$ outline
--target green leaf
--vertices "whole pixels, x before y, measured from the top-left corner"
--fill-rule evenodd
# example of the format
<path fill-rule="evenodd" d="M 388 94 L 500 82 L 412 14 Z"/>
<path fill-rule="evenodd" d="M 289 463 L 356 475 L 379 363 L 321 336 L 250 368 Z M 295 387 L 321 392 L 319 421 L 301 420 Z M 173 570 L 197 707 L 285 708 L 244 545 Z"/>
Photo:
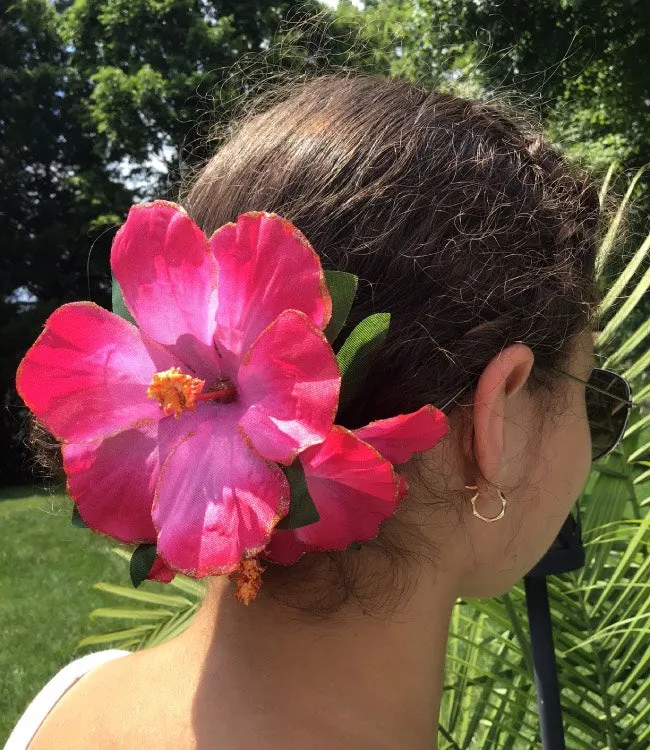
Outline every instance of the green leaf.
<path fill-rule="evenodd" d="M 177 574 L 168 585 L 178 589 L 189 595 L 202 599 L 205 594 L 206 586 L 204 582 L 195 580 L 180 574 Z"/>
<path fill-rule="evenodd" d="M 642 267 L 650 249 L 650 234 L 649 234 L 630 260 L 621 274 L 616 277 L 599 305 L 599 315 L 602 317 L 604 313 L 618 300 L 622 297 L 623 291 L 638 269 Z"/>
<path fill-rule="evenodd" d="M 317 522 L 320 518 L 318 511 L 309 493 L 306 483 L 304 472 L 298 459 L 292 465 L 282 468 L 288 480 L 291 494 L 289 513 L 277 524 L 276 528 L 283 529 L 294 529 L 310 525 Z"/>
<path fill-rule="evenodd" d="M 78 647 L 103 644 L 127 640 L 150 630 L 155 629 L 156 624 L 150 624 L 124 630 L 111 632 L 106 634 L 94 635 L 84 638 L 78 643 Z"/>
<path fill-rule="evenodd" d="M 78 528 L 89 528 L 85 522 L 79 512 L 78 507 L 75 503 L 73 510 L 71 520 L 72 525 Z"/>
<path fill-rule="evenodd" d="M 136 588 L 145 580 L 153 565 L 156 555 L 156 544 L 140 544 L 133 553 L 130 563 L 130 575 L 132 583 Z"/>
<path fill-rule="evenodd" d="M 143 647 L 151 647 L 157 645 L 177 636 L 187 628 L 198 610 L 199 604 L 196 603 L 182 611 L 175 613 L 172 617 L 160 624 L 156 630 L 143 636 Z"/>
<path fill-rule="evenodd" d="M 603 272 L 605 266 L 611 255 L 618 234 L 619 228 L 624 216 L 629 202 L 637 184 L 650 164 L 646 164 L 637 171 L 620 203 L 613 219 L 610 223 L 606 235 L 602 241 L 597 253 L 596 264 L 596 277 L 599 278 Z"/>
<path fill-rule="evenodd" d="M 125 304 L 120 286 L 114 276 L 112 276 L 112 311 L 116 314 L 134 325 L 136 324 L 134 319 L 128 310 Z"/>
<path fill-rule="evenodd" d="M 146 603 L 158 605 L 165 607 L 184 608 L 191 605 L 192 601 L 180 596 L 168 594 L 157 594 L 149 591 L 137 590 L 124 586 L 102 582 L 98 582 L 92 586 L 98 590 L 128 599 L 131 599 Z"/>
<path fill-rule="evenodd" d="M 344 326 L 356 294 L 358 279 L 356 275 L 345 272 L 327 270 L 325 274 L 327 285 L 332 301 L 332 313 L 331 318 L 324 332 L 327 339 L 332 344 Z"/>
<path fill-rule="evenodd" d="M 89 615 L 89 619 L 102 618 L 116 619 L 137 620 L 156 620 L 167 617 L 168 618 L 174 614 L 171 610 L 165 609 L 130 609 L 118 607 L 108 608 L 103 607 L 92 610 Z"/>
<path fill-rule="evenodd" d="M 618 348 L 613 354 L 609 355 L 601 367 L 605 369 L 610 369 L 622 360 L 630 355 L 630 353 L 646 339 L 646 337 L 650 337 L 650 318 L 641 324 L 632 334 L 626 335 Z"/>
<path fill-rule="evenodd" d="M 347 547 L 347 551 L 360 551 L 362 548 L 362 544 L 358 542 L 353 542 Z"/>
<path fill-rule="evenodd" d="M 599 191 L 599 203 L 602 209 L 613 175 L 617 168 L 617 164 L 614 160 L 610 165 L 607 172 Z"/>
<path fill-rule="evenodd" d="M 611 468 L 605 465 L 594 463 L 591 470 L 599 474 L 617 479 L 624 480 L 626 479 L 626 474 Z"/>
<path fill-rule="evenodd" d="M 630 367 L 623 372 L 623 376 L 629 380 L 627 381 L 633 381 L 638 376 L 648 371 L 650 367 L 650 347 L 648 350 L 638 356 Z"/>
<path fill-rule="evenodd" d="M 354 399 L 359 390 L 363 385 L 370 370 L 381 348 L 385 342 L 391 319 L 390 313 L 377 313 L 362 320 L 352 331 L 337 354 L 338 361 L 342 379 L 339 403 L 339 410 L 345 409 Z"/>
<path fill-rule="evenodd" d="M 603 346 L 611 341 L 620 327 L 627 319 L 638 303 L 645 300 L 650 284 L 650 266 L 631 292 L 625 298 L 625 300 L 618 310 L 599 333 L 595 343 L 596 347 L 600 350 Z"/>
<path fill-rule="evenodd" d="M 633 480 L 633 484 L 641 484 L 650 480 L 650 469 L 649 469 L 638 476 Z M 650 497 L 642 501 L 641 506 L 646 507 L 650 502 Z"/>

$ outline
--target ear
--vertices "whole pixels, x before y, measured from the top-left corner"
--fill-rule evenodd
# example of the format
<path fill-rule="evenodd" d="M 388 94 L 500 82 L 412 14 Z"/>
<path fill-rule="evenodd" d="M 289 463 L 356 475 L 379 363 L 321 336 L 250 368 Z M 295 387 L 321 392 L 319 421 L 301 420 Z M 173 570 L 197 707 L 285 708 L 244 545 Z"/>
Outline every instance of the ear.
<path fill-rule="evenodd" d="M 506 348 L 493 358 L 484 370 L 477 385 L 473 408 L 474 440 L 474 457 L 483 476 L 488 480 L 497 484 L 504 461 L 505 436 L 508 426 L 506 415 L 506 402 L 515 396 L 527 380 L 534 362 L 533 351 L 525 344 L 517 343 Z"/>

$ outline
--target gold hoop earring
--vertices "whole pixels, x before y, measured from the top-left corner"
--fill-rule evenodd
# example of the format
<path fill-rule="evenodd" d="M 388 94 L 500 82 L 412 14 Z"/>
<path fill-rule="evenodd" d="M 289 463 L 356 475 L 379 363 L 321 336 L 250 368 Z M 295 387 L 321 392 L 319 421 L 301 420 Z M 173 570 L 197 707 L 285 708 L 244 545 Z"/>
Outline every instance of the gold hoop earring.
<path fill-rule="evenodd" d="M 504 517 L 507 501 L 501 490 L 498 488 L 498 494 L 502 504 L 501 511 L 496 516 L 490 517 L 485 517 L 478 512 L 476 508 L 476 500 L 478 497 L 479 493 L 478 491 L 471 497 L 470 502 L 471 502 L 474 516 L 485 522 L 490 523 L 500 520 Z M 477 486 L 471 486 L 466 485 L 466 489 L 478 490 Z"/>

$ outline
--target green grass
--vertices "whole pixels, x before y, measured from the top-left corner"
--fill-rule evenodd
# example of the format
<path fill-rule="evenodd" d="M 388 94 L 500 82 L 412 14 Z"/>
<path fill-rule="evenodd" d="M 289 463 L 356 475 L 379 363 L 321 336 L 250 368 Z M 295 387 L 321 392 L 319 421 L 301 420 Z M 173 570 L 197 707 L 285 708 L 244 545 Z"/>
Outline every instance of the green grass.
<path fill-rule="evenodd" d="M 0 747 L 33 696 L 60 668 L 73 659 L 98 648 L 75 649 L 81 638 L 99 629 L 88 621 L 88 613 L 97 606 L 106 606 L 107 596 L 91 588 L 99 580 L 130 585 L 127 566 L 110 552 L 110 541 L 87 530 L 73 527 L 70 522 L 72 503 L 61 494 L 49 495 L 30 488 L 10 488 L 0 491 L 0 723 Z"/>

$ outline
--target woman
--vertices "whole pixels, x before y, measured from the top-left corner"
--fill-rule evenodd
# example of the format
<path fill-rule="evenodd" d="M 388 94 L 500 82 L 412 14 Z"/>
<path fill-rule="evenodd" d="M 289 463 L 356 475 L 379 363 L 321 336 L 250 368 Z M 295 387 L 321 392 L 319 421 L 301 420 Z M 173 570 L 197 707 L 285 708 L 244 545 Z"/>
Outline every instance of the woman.
<path fill-rule="evenodd" d="M 584 175 L 569 165 L 541 138 L 486 104 L 374 77 L 329 75 L 292 88 L 268 110 L 246 117 L 192 183 L 182 203 L 206 236 L 247 211 L 276 212 L 303 232 L 327 268 L 358 275 L 359 285 L 345 330 L 377 311 L 391 313 L 390 332 L 363 388 L 336 418 L 348 430 L 420 409 L 424 404 L 447 405 L 449 427 L 443 439 L 398 467 L 410 487 L 399 508 L 360 549 L 305 553 L 291 565 L 267 564 L 260 592 L 250 608 L 234 602 L 225 576 L 210 578 L 205 604 L 187 630 L 171 642 L 138 653 L 106 652 L 104 664 L 79 668 L 59 691 L 45 720 L 24 728 L 21 742 L 31 748 L 253 748 L 264 750 L 312 748 L 428 750 L 435 746 L 449 619 L 456 598 L 502 595 L 539 560 L 557 533 L 588 478 L 592 458 L 584 389 L 594 364 L 591 325 L 597 301 L 594 272 L 599 206 L 596 192 Z"/>

